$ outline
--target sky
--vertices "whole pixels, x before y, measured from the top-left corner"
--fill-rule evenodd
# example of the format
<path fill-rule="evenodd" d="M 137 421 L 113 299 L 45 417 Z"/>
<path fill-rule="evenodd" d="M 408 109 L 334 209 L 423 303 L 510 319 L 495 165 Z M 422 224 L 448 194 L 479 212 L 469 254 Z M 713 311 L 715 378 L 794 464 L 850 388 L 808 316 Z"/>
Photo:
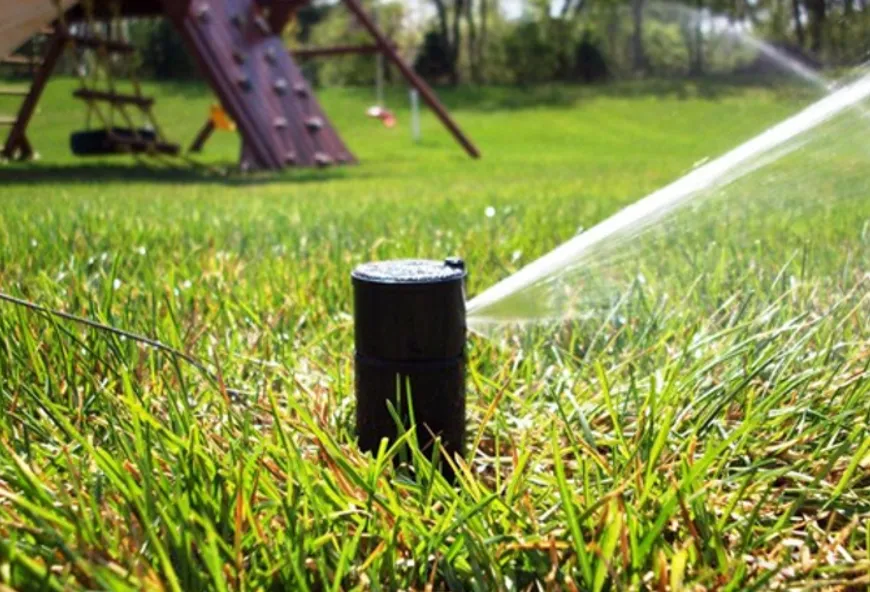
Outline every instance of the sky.
<path fill-rule="evenodd" d="M 432 0 L 398 0 L 408 7 L 408 12 L 412 14 L 415 20 L 424 20 L 434 15 L 433 3 Z M 506 18 L 511 19 L 519 18 L 522 14 L 524 4 L 523 0 L 498 0 L 499 8 Z"/>

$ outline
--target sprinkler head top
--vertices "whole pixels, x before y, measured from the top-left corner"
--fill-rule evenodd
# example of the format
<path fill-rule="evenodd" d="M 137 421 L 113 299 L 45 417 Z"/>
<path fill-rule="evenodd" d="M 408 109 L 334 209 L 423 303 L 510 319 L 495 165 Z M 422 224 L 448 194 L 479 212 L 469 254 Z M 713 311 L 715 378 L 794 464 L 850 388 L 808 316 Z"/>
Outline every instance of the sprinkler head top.
<path fill-rule="evenodd" d="M 365 263 L 358 266 L 352 273 L 352 279 L 387 284 L 420 284 L 465 279 L 465 265 L 463 259 L 456 257 L 449 257 L 442 262 L 433 260 L 411 259 L 393 260 Z"/>

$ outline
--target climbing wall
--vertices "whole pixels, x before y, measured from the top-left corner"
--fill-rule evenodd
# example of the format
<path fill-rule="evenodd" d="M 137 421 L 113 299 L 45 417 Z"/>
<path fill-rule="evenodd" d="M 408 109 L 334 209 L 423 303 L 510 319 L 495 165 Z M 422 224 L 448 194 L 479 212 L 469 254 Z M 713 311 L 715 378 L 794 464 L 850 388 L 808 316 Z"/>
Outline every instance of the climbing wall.
<path fill-rule="evenodd" d="M 234 119 L 242 137 L 243 146 L 241 164 L 246 169 L 279 169 L 291 166 L 325 166 L 356 161 L 334 129 L 322 110 L 300 70 L 284 47 L 279 35 L 275 34 L 260 6 L 255 0 L 193 0 L 189 2 L 165 2 L 167 14 L 182 35 L 224 108 Z"/>

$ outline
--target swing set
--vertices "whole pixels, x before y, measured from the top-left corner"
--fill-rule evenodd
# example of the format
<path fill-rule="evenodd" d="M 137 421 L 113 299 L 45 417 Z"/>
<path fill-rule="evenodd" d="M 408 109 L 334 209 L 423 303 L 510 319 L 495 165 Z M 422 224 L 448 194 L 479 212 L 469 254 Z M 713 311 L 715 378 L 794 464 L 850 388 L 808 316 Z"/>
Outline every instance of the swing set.
<path fill-rule="evenodd" d="M 276 170 L 292 166 L 323 166 L 357 162 L 329 121 L 293 58 L 324 57 L 354 53 L 378 55 L 378 103 L 368 113 L 388 126 L 396 120 L 382 103 L 383 61 L 389 59 L 469 155 L 477 159 L 480 152 L 456 124 L 428 86 L 401 57 L 358 0 L 340 0 L 375 41 L 373 45 L 312 48 L 288 51 L 280 35 L 297 10 L 310 0 L 78 0 L 27 0 L 32 6 L 46 1 L 56 7 L 53 16 L 46 11 L 40 30 L 51 27 L 46 48 L 16 117 L 10 119 L 11 129 L 0 154 L 6 160 L 28 160 L 35 154 L 25 133 L 48 80 L 66 48 L 73 48 L 78 61 L 79 87 L 72 95 L 85 104 L 85 128 L 70 135 L 71 152 L 82 157 L 121 154 L 194 163 L 185 152 L 165 135 L 154 114 L 154 99 L 145 95 L 136 72 L 136 50 L 124 36 L 124 19 L 135 17 L 165 17 L 179 33 L 218 100 L 187 152 L 200 152 L 215 130 L 238 131 L 242 141 L 240 167 L 244 170 Z M 8 14 L 14 14 L 16 0 L 0 0 L 0 19 L 12 24 Z M 26 26 L 32 27 L 34 19 L 30 16 Z"/>
<path fill-rule="evenodd" d="M 154 157 L 161 155 L 175 157 L 180 155 L 179 145 L 167 141 L 153 113 L 154 99 L 143 95 L 141 84 L 137 77 L 134 63 L 135 49 L 120 37 L 120 1 L 111 2 L 113 20 L 105 25 L 106 35 L 87 34 L 69 37 L 78 49 L 81 45 L 76 39 L 88 39 L 91 49 L 83 48 L 77 70 L 81 86 L 72 95 L 86 104 L 86 129 L 72 134 L 70 140 L 71 151 L 78 156 L 100 156 L 118 154 L 143 154 Z M 97 29 L 93 0 L 85 0 L 81 3 L 87 18 L 83 27 L 85 31 Z M 117 71 L 129 82 L 132 91 L 124 94 L 118 90 Z M 57 26 L 66 28 L 63 13 Z M 101 125 L 93 130 L 91 122 L 95 119 Z M 138 115 L 141 125 L 134 122 Z"/>

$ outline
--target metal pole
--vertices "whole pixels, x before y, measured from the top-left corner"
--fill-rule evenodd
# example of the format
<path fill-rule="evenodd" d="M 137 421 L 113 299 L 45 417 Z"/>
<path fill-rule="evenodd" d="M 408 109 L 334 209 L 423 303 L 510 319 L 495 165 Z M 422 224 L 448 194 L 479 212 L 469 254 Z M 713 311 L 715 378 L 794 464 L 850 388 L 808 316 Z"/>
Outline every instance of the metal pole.
<path fill-rule="evenodd" d="M 360 448 L 376 453 L 382 440 L 394 441 L 399 433 L 399 427 L 390 407 L 398 414 L 401 426 L 406 429 L 416 425 L 417 444 L 429 457 L 435 452 L 434 439 L 438 438 L 449 456 L 462 453 L 465 430 L 465 357 L 466 325 L 464 288 L 465 272 L 464 263 L 458 259 L 449 259 L 443 262 L 420 260 L 390 261 L 360 265 L 352 274 L 354 290 L 356 423 Z M 444 475 L 453 476 L 448 463 L 441 466 Z"/>
<path fill-rule="evenodd" d="M 415 143 L 419 143 L 421 139 L 420 119 L 419 98 L 419 94 L 417 90 L 412 88 L 409 93 L 410 94 L 411 114 L 411 122 L 412 138 Z"/>
<path fill-rule="evenodd" d="M 376 104 L 380 107 L 384 107 L 384 58 L 383 54 L 379 52 L 376 57 Z"/>

